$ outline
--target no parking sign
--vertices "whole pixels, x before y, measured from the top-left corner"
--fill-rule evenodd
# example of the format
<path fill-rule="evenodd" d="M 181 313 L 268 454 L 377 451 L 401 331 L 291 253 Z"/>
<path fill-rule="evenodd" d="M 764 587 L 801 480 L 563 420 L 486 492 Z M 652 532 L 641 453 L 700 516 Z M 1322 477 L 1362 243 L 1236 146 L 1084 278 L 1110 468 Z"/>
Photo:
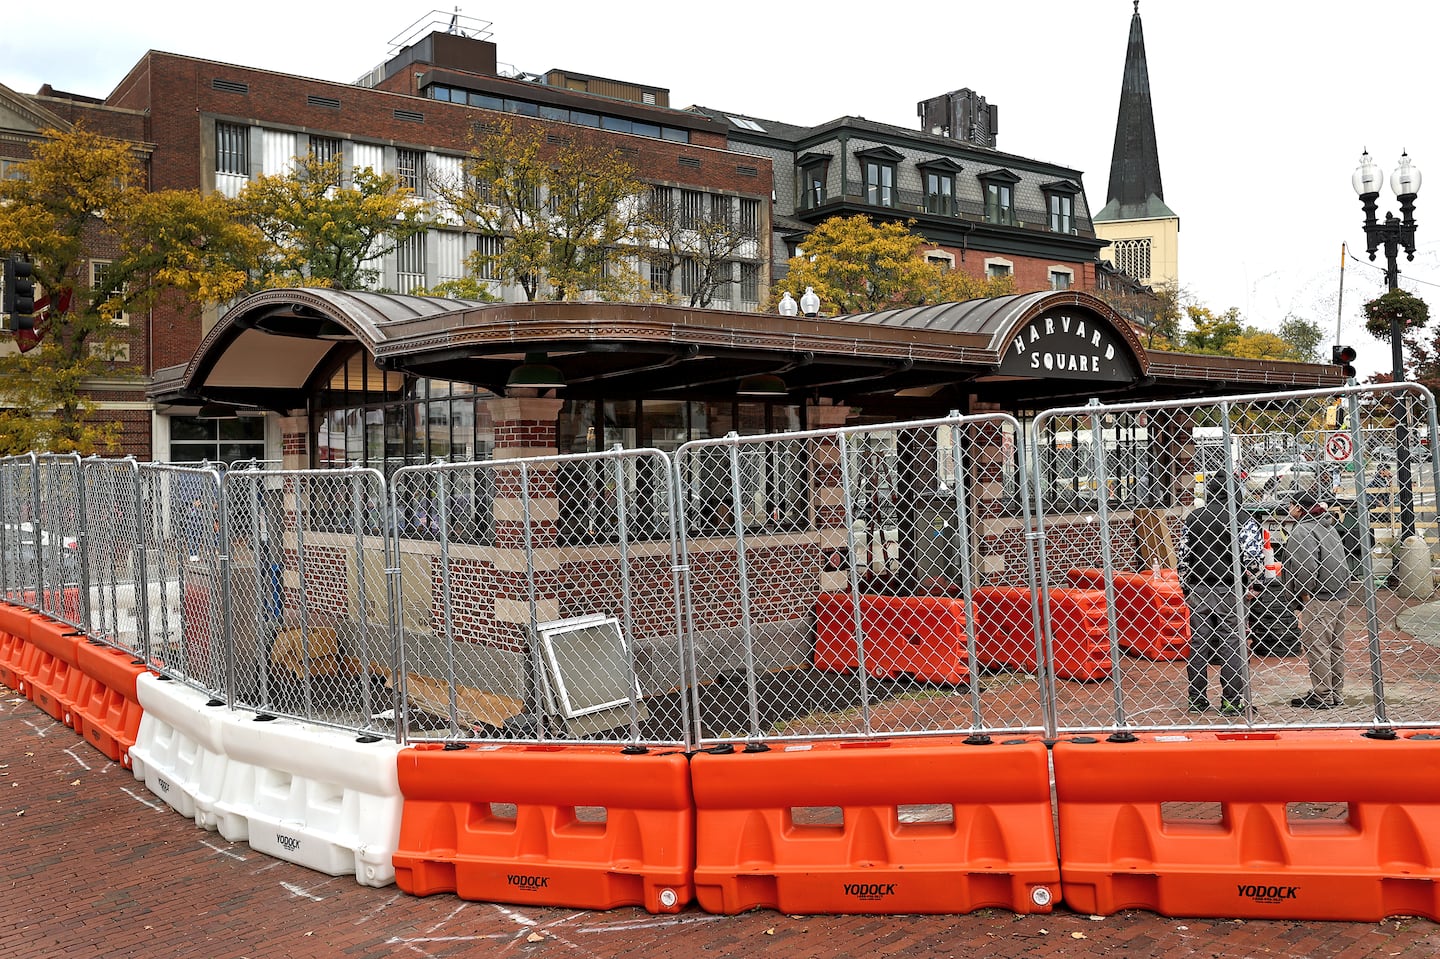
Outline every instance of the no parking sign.
<path fill-rule="evenodd" d="M 1337 432 L 1329 435 L 1325 443 L 1324 449 L 1325 459 L 1330 462 L 1343 463 L 1350 463 L 1353 453 L 1353 440 L 1350 434 L 1345 432 Z"/>

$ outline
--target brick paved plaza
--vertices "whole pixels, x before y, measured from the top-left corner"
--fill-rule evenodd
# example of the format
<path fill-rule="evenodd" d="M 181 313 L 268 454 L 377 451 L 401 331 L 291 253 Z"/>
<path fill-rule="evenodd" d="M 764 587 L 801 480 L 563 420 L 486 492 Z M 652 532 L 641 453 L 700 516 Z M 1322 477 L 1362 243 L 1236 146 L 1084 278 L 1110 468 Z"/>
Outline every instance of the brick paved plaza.
<path fill-rule="evenodd" d="M 131 776 L 19 695 L 4 689 L 0 696 L 0 881 L 9 891 L 0 910 L 0 953 L 11 959 L 94 956 L 157 959 L 268 959 L 497 956 L 644 957 L 769 955 L 784 957 L 904 955 L 908 957 L 1190 956 L 1418 959 L 1440 952 L 1440 926 L 1426 920 L 1396 919 L 1377 924 L 1169 919 L 1136 910 L 1096 920 L 1062 910 L 1049 916 L 1017 916 L 997 909 L 955 916 L 791 916 L 765 911 L 727 917 L 704 914 L 693 907 L 676 916 L 651 915 L 636 908 L 599 913 L 466 902 L 449 895 L 412 898 L 391 887 L 376 890 L 265 857 L 196 827 L 164 806 Z"/>

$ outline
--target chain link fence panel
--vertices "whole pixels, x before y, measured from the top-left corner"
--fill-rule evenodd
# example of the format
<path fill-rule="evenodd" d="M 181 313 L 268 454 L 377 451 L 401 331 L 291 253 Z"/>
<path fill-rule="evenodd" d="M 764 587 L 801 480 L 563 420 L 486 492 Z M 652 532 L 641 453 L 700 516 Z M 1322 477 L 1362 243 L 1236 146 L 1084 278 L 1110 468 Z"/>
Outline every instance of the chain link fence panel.
<path fill-rule="evenodd" d="M 34 610 L 39 608 L 41 577 L 40 569 L 41 551 L 37 548 L 40 488 L 37 458 L 33 453 L 0 458 L 0 573 L 3 577 L 5 600 Z"/>
<path fill-rule="evenodd" d="M 148 658 L 145 627 L 149 617 L 142 612 L 147 608 L 146 552 L 141 539 L 145 524 L 141 521 L 139 465 L 133 458 L 114 460 L 87 458 L 81 463 L 85 508 L 83 527 L 84 556 L 87 572 L 88 633 L 92 638 L 128 651 L 142 659 Z"/>
<path fill-rule="evenodd" d="M 196 687 L 222 699 L 228 694 L 230 669 L 227 570 L 228 543 L 220 475 L 215 470 L 156 464 L 142 464 L 139 469 L 139 517 L 147 587 L 141 629 L 149 641 L 148 660 L 159 673 Z"/>
<path fill-rule="evenodd" d="M 1249 726 L 1379 726 L 1432 723 L 1440 659 L 1440 620 L 1433 605 L 1436 514 L 1435 406 L 1431 394 L 1414 383 L 1185 402 L 1103 405 L 1045 411 L 1031 423 L 1043 590 L 1053 597 L 1065 590 L 1091 590 L 1103 596 L 1112 672 L 1103 683 L 1056 682 L 1057 727 L 1064 730 Z"/>
<path fill-rule="evenodd" d="M 409 740 L 490 737 L 527 741 L 613 741 L 681 744 L 688 739 L 684 704 L 683 619 L 677 558 L 673 474 L 669 460 L 657 450 L 617 448 L 607 453 L 406 467 L 392 475 L 402 660 L 399 670 Z"/>
<path fill-rule="evenodd" d="M 988 415 L 888 425 L 704 440 L 683 445 L 675 455 L 684 510 L 684 548 L 697 742 L 964 732 L 1039 731 L 1045 727 L 1047 654 L 1036 645 L 1035 570 L 1030 548 L 1027 476 L 1021 465 L 1018 422 L 1006 416 Z"/>
<path fill-rule="evenodd" d="M 41 586 L 38 608 L 52 618 L 81 630 L 87 630 L 88 603 L 81 603 L 81 596 L 88 596 L 87 571 L 82 555 L 84 491 L 78 454 L 41 454 L 37 459 L 40 499 L 39 524 L 34 533 L 34 546 L 38 553 Z"/>
<path fill-rule="evenodd" d="M 395 735 L 394 695 L 389 683 L 395 656 L 386 580 L 388 529 L 385 484 L 379 471 L 360 469 L 295 471 L 231 470 L 224 477 L 226 526 L 230 532 L 229 574 L 234 674 L 232 702 L 264 712 L 386 736 Z"/>

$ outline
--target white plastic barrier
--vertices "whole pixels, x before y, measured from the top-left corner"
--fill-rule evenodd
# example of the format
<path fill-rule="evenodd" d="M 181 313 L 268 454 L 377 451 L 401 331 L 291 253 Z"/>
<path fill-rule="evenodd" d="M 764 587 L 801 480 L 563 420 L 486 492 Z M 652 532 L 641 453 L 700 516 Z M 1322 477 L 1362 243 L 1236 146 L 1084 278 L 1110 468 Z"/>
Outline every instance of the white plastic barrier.
<path fill-rule="evenodd" d="M 200 827 L 215 829 L 213 809 L 227 766 L 220 729 L 227 710 L 224 706 L 208 706 L 209 695 L 179 682 L 166 680 L 145 672 L 137 678 L 137 697 L 142 709 L 136 744 L 129 750 L 134 777 L 181 815 L 193 819 Z"/>
<path fill-rule="evenodd" d="M 361 885 L 384 886 L 394 882 L 393 857 L 398 846 L 403 800 L 398 781 L 398 745 L 390 741 L 363 742 L 341 730 L 278 719 L 263 721 L 249 720 L 222 723 L 221 737 L 230 766 L 216 809 L 223 817 L 243 817 L 248 823 L 249 845 L 257 851 L 334 876 L 352 874 Z"/>

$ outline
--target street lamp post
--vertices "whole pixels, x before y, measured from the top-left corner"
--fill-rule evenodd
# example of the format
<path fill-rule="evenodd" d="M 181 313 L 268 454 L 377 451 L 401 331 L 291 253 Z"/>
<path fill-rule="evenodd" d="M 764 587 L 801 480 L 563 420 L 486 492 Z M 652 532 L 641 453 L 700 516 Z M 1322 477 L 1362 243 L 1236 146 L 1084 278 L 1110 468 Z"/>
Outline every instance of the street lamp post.
<path fill-rule="evenodd" d="M 1416 222 L 1414 218 L 1414 207 L 1421 183 L 1421 173 L 1412 164 L 1404 150 L 1390 179 L 1391 189 L 1401 206 L 1401 219 L 1387 210 L 1383 221 L 1377 220 L 1377 206 L 1383 175 L 1367 152 L 1363 151 L 1359 165 L 1352 176 L 1352 184 L 1358 195 L 1365 214 L 1364 229 L 1366 234 L 1368 259 L 1375 260 L 1377 251 L 1383 246 L 1387 262 L 1386 275 L 1387 286 L 1390 291 L 1398 290 L 1398 252 L 1403 247 L 1409 261 L 1414 259 Z M 1402 541 L 1416 533 L 1409 444 L 1409 406 L 1406 402 L 1396 423 L 1396 478 L 1398 486 Z M 1390 334 L 1392 353 L 1392 380 L 1397 383 L 1405 381 L 1403 358 L 1403 328 L 1399 314 L 1390 318 Z"/>

